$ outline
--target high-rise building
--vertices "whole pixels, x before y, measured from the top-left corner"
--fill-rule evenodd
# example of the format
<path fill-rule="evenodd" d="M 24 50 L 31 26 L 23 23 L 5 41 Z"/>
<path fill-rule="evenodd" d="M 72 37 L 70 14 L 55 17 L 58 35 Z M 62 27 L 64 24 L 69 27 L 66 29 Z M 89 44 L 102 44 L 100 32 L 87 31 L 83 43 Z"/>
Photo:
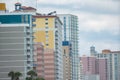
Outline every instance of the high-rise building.
<path fill-rule="evenodd" d="M 96 74 L 88 74 L 84 76 L 84 80 L 100 80 L 100 76 Z"/>
<path fill-rule="evenodd" d="M 59 65 L 56 65 L 57 62 L 56 62 L 56 56 L 55 55 L 57 54 L 54 52 L 54 49 L 49 49 L 49 48 L 44 49 L 44 65 L 43 66 L 44 66 L 44 71 L 43 72 L 44 72 L 44 78 L 45 80 L 58 80 L 58 78 L 57 77 L 62 77 L 62 76 L 58 76 L 60 74 L 57 72 L 58 70 L 56 66 L 59 66 L 60 64 Z M 58 75 L 57 74 L 58 73 Z M 58 60 L 57 61 L 58 61 Z"/>
<path fill-rule="evenodd" d="M 100 59 L 96 59 L 96 74 L 99 74 L 100 80 L 107 80 L 107 59 L 105 58 L 98 58 Z"/>
<path fill-rule="evenodd" d="M 82 57 L 81 58 L 82 63 L 84 70 L 83 68 L 83 73 L 86 74 L 96 74 L 96 57 L 91 56 L 91 57 L 84 56 Z"/>
<path fill-rule="evenodd" d="M 72 80 L 71 69 L 72 71 L 71 64 L 71 45 L 69 41 L 63 41 L 62 45 L 63 47 L 63 53 L 62 51 L 63 55 L 63 80 Z"/>
<path fill-rule="evenodd" d="M 95 56 L 99 59 L 100 58 L 106 58 L 107 60 L 107 80 L 119 80 L 120 78 L 120 51 L 113 51 L 107 50 L 103 50 L 102 53 L 97 54 L 93 55 Z"/>
<path fill-rule="evenodd" d="M 55 71 L 56 73 L 55 66 L 56 66 L 55 63 L 56 63 L 55 60 L 55 53 L 53 49 L 45 48 L 44 50 L 44 46 L 43 43 L 37 42 L 34 44 L 35 51 L 34 49 L 34 54 L 35 54 L 34 58 L 37 59 L 35 63 L 36 66 L 35 69 L 37 72 L 38 77 L 41 77 L 45 79 L 46 80 L 56 80 L 55 77 L 55 73 L 56 75 Z"/>
<path fill-rule="evenodd" d="M 97 58 L 94 56 L 89 57 L 84 56 L 80 58 L 82 59 L 81 60 L 83 67 L 83 72 L 85 80 L 87 80 L 87 76 L 88 78 L 88 80 L 98 80 L 96 79 L 98 75 L 99 76 L 99 80 L 107 80 L 107 59 L 105 58 Z"/>
<path fill-rule="evenodd" d="M 50 52 L 52 53 L 46 52 L 45 51 L 46 56 L 49 58 L 51 56 L 47 56 L 48 53 L 48 55 L 50 54 L 54 54 L 55 58 L 54 59 L 54 64 L 52 62 L 51 66 L 54 65 L 55 63 L 55 65 L 54 69 L 50 69 L 53 70 L 53 73 L 55 69 L 55 73 L 51 74 L 50 75 L 50 71 L 47 69 L 46 68 L 46 73 L 49 73 L 47 74 L 46 74 L 46 80 L 51 80 L 47 78 L 48 77 L 52 76 L 51 75 L 55 78 L 50 79 L 53 80 L 63 80 L 63 63 L 62 48 L 62 33 L 61 35 L 62 31 L 62 23 L 56 15 L 38 15 L 33 17 L 36 19 L 34 24 L 36 24 L 36 28 L 34 28 L 35 36 L 34 34 L 35 38 L 34 42 L 42 42 L 44 44 L 44 48 L 47 52 L 47 49 L 54 50 Z M 47 65 L 43 66 L 45 67 L 49 66 Z"/>
<path fill-rule="evenodd" d="M 90 52 L 91 56 L 94 56 L 94 54 L 98 54 L 97 53 L 94 46 L 91 46 L 90 48 Z"/>
<path fill-rule="evenodd" d="M 37 76 L 40 77 L 44 78 L 44 47 L 43 43 L 37 42 L 35 43 L 34 44 L 34 61 L 36 62 L 34 62 L 36 73 L 37 71 Z"/>
<path fill-rule="evenodd" d="M 71 49 L 72 47 L 72 56 L 71 54 L 72 58 L 71 62 L 72 60 L 72 66 L 71 64 L 72 68 L 72 80 L 78 80 L 78 75 L 79 71 L 78 73 L 79 69 L 78 71 L 79 67 L 78 69 L 79 64 L 78 66 L 79 62 L 79 58 L 78 55 L 79 57 L 78 52 L 79 54 L 78 49 L 78 17 L 74 15 L 68 14 L 60 14 L 58 15 L 63 24 L 62 32 L 63 36 L 63 41 L 70 41 L 72 46 Z"/>
<path fill-rule="evenodd" d="M 32 16 L 31 14 L 19 13 L 0 13 L 0 80 L 10 80 L 9 76 L 8 78 L 8 73 L 11 71 L 15 71 L 15 72 L 17 71 L 22 73 L 24 75 L 19 79 L 24 80 L 25 80 L 27 71 L 31 70 L 32 68 L 33 70 L 33 27 Z"/>
<path fill-rule="evenodd" d="M 79 79 L 77 80 L 84 80 L 84 76 L 83 69 L 84 71 L 83 65 L 81 60 L 80 59 L 79 68 Z"/>

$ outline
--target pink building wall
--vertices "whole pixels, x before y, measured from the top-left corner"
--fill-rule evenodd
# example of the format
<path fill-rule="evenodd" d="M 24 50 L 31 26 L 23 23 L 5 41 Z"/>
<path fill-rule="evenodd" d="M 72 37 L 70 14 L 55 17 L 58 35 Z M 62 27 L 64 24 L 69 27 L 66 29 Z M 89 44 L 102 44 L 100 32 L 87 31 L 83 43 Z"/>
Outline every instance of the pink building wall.
<path fill-rule="evenodd" d="M 98 69 L 97 70 L 97 74 L 101 75 L 100 76 L 100 80 L 107 80 L 107 59 L 97 59 L 97 65 Z"/>
<path fill-rule="evenodd" d="M 35 59 L 33 60 L 36 60 L 35 65 L 36 63 L 36 68 L 37 74 L 39 77 L 43 77 L 44 79 L 44 47 L 42 43 L 38 43 L 38 42 L 34 44 L 34 55 L 35 53 L 34 57 Z"/>
<path fill-rule="evenodd" d="M 54 51 L 55 50 L 46 48 L 45 50 L 44 48 L 44 76 L 45 80 L 55 80 L 55 56 Z"/>
<path fill-rule="evenodd" d="M 97 59 L 97 58 L 92 56 L 90 57 L 88 57 L 84 56 L 80 58 L 82 62 L 83 68 L 83 74 L 86 75 L 99 75 L 100 76 L 100 80 L 107 80 L 107 59 L 104 58 L 100 59 L 102 58 Z"/>
<path fill-rule="evenodd" d="M 83 56 L 82 58 L 81 56 L 81 60 L 83 65 L 83 73 L 86 74 L 95 74 L 96 73 L 95 68 L 96 63 L 95 65 L 96 61 L 96 58 L 94 57 L 89 57 Z"/>
<path fill-rule="evenodd" d="M 49 48 L 44 49 L 44 47 L 42 43 L 35 43 L 34 48 L 35 48 L 34 51 L 34 57 L 35 63 L 33 64 L 36 64 L 36 69 L 38 77 L 42 77 L 46 80 L 55 80 L 55 57 L 54 50 L 53 49 L 49 49 Z"/>

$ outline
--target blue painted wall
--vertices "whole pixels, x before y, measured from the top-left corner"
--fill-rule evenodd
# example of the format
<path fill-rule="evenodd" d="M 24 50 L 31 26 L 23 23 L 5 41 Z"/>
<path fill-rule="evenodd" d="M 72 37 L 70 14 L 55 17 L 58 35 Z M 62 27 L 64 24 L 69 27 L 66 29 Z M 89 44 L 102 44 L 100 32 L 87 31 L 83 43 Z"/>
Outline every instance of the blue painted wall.
<path fill-rule="evenodd" d="M 70 45 L 70 42 L 68 41 L 63 41 L 62 44 L 64 46 L 66 46 Z"/>
<path fill-rule="evenodd" d="M 30 23 L 30 15 L 0 15 L 0 23 L 4 24 L 17 23 Z"/>

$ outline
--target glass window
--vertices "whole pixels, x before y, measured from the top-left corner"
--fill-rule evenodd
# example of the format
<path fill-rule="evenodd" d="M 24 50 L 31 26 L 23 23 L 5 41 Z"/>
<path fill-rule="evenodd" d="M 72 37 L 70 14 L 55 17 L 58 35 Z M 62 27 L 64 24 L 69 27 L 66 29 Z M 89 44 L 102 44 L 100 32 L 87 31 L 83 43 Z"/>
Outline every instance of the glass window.
<path fill-rule="evenodd" d="M 47 33 L 48 33 L 48 31 L 44 31 Z"/>
<path fill-rule="evenodd" d="M 27 48 L 27 52 L 30 52 L 29 48 L 28 50 Z"/>
<path fill-rule="evenodd" d="M 48 20 L 48 18 L 45 18 L 45 20 Z"/>
<path fill-rule="evenodd" d="M 30 32 L 25 33 L 28 35 L 30 35 Z"/>
<path fill-rule="evenodd" d="M 34 18 L 32 18 L 32 21 L 35 22 L 37 20 Z"/>
<path fill-rule="evenodd" d="M 65 55 L 66 51 L 64 48 L 64 53 Z"/>
<path fill-rule="evenodd" d="M 46 46 L 49 46 L 49 44 L 46 44 Z"/>
<path fill-rule="evenodd" d="M 29 25 L 28 27 L 27 25 L 26 29 L 30 29 Z"/>
<path fill-rule="evenodd" d="M 30 58 L 30 55 L 27 55 L 27 58 Z"/>
<path fill-rule="evenodd" d="M 30 67 L 27 67 L 27 69 L 30 69 Z"/>
<path fill-rule="evenodd" d="M 27 44 L 27 46 L 30 46 L 30 44 Z"/>
<path fill-rule="evenodd" d="M 28 22 L 28 15 L 26 15 L 25 18 L 25 22 Z"/>
<path fill-rule="evenodd" d="M 30 61 L 27 61 L 28 64 L 30 64 Z"/>
<path fill-rule="evenodd" d="M 66 17 L 63 18 L 66 19 Z"/>
<path fill-rule="evenodd" d="M 50 27 L 47 26 L 44 28 L 48 29 Z"/>
<path fill-rule="evenodd" d="M 44 23 L 47 25 L 48 25 L 48 22 Z"/>
<path fill-rule="evenodd" d="M 26 38 L 27 41 L 31 40 L 29 39 L 31 38 Z"/>

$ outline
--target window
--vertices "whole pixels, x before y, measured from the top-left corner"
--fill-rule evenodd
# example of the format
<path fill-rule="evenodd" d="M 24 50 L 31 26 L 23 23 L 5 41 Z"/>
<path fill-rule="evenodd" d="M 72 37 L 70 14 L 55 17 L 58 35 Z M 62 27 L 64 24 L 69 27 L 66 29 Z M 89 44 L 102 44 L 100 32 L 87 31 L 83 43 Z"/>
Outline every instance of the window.
<path fill-rule="evenodd" d="M 34 18 L 32 18 L 32 21 L 35 22 L 37 20 Z"/>
<path fill-rule="evenodd" d="M 30 69 L 30 67 L 27 67 L 27 69 Z"/>
<path fill-rule="evenodd" d="M 26 29 L 30 29 L 29 25 L 28 27 L 27 25 Z"/>
<path fill-rule="evenodd" d="M 45 18 L 45 20 L 48 20 L 48 18 Z"/>
<path fill-rule="evenodd" d="M 48 29 L 50 27 L 47 26 L 44 28 Z"/>
<path fill-rule="evenodd" d="M 113 55 L 117 57 L 117 54 L 115 54 Z"/>
<path fill-rule="evenodd" d="M 28 22 L 28 16 L 26 14 L 25 18 L 25 22 Z"/>
<path fill-rule="evenodd" d="M 27 55 L 27 58 L 30 58 L 30 55 Z"/>
<path fill-rule="evenodd" d="M 47 33 L 48 33 L 48 31 L 44 31 Z"/>
<path fill-rule="evenodd" d="M 25 33 L 28 35 L 30 35 L 30 32 Z"/>
<path fill-rule="evenodd" d="M 63 18 L 66 19 L 66 17 Z"/>
<path fill-rule="evenodd" d="M 27 41 L 30 41 L 30 38 L 26 38 Z"/>
<path fill-rule="evenodd" d="M 47 25 L 48 25 L 48 22 L 44 23 Z"/>
<path fill-rule="evenodd" d="M 27 61 L 27 64 L 30 64 L 30 61 Z"/>
<path fill-rule="evenodd" d="M 58 26 L 55 26 L 55 28 L 58 28 Z"/>
<path fill-rule="evenodd" d="M 32 24 L 33 27 L 37 26 L 35 25 L 37 24 Z"/>
<path fill-rule="evenodd" d="M 46 44 L 46 46 L 49 46 L 49 44 Z"/>
<path fill-rule="evenodd" d="M 28 52 L 30 52 L 29 48 L 27 51 Z"/>
<path fill-rule="evenodd" d="M 65 55 L 66 51 L 64 48 L 64 53 Z"/>
<path fill-rule="evenodd" d="M 27 46 L 30 46 L 30 44 L 27 44 Z"/>
<path fill-rule="evenodd" d="M 24 15 L 22 15 L 22 23 L 24 23 Z"/>

